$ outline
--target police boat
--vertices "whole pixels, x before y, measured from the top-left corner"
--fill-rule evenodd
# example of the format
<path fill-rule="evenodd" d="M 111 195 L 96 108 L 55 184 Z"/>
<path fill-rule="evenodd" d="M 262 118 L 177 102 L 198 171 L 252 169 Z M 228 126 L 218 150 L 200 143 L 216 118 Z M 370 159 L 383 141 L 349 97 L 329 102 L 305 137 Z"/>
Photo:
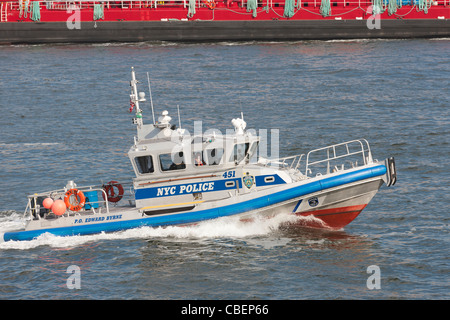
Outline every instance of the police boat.
<path fill-rule="evenodd" d="M 353 140 L 316 149 L 303 154 L 275 159 L 263 158 L 258 152 L 261 138 L 251 130 L 247 130 L 243 117 L 232 120 L 233 128 L 223 135 L 215 131 L 192 136 L 180 127 L 176 128 L 171 123 L 172 119 L 165 110 L 156 122 L 153 112 L 153 124 L 144 124 L 139 103 L 145 101 L 145 94 L 138 91 L 135 73 L 132 67 L 130 111 L 135 110 L 133 122 L 138 129 L 128 155 L 136 176 L 129 182 L 112 181 L 101 185 L 79 186 L 70 180 L 64 188 L 30 195 L 24 214 L 24 229 L 0 233 L 0 240 L 6 241 L 31 240 L 48 233 L 58 236 L 84 235 L 118 231 L 146 226 L 153 227 L 194 224 L 205 220 L 238 215 L 244 220 L 256 217 L 271 218 L 279 214 L 290 214 L 305 217 L 294 220 L 307 226 L 340 229 L 355 219 L 368 204 L 384 183 L 388 186 L 394 185 L 397 181 L 394 157 L 379 161 L 373 158 L 369 144 L 365 139 Z"/>

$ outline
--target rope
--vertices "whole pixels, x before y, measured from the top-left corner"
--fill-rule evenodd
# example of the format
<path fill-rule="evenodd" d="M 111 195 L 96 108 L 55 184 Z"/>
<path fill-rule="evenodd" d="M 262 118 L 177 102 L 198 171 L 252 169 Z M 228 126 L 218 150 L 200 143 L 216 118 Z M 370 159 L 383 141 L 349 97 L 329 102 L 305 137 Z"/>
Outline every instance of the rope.
<path fill-rule="evenodd" d="M 321 0 L 320 11 L 323 17 L 327 17 L 331 15 L 331 11 L 330 0 Z"/>
<path fill-rule="evenodd" d="M 384 12 L 385 12 L 386 8 L 384 3 L 383 0 L 372 0 L 372 14 L 375 15 L 380 14 Z"/>
<path fill-rule="evenodd" d="M 33 21 L 40 21 L 41 17 L 40 12 L 40 6 L 38 1 L 34 1 L 32 4 L 31 13 L 32 13 L 31 18 Z"/>
<path fill-rule="evenodd" d="M 395 16 L 399 17 L 403 17 L 402 18 L 408 15 L 413 11 L 416 6 L 414 5 L 413 5 L 410 10 L 410 11 L 402 15 L 400 15 L 396 13 L 395 12 Z"/>
<path fill-rule="evenodd" d="M 322 15 L 321 12 L 317 12 L 311 11 L 305 8 L 306 7 L 301 7 L 301 0 L 297 0 L 297 6 L 298 10 L 293 9 L 293 15 L 297 14 L 302 10 L 315 15 Z M 383 0 L 372 0 L 373 6 L 374 4 L 373 10 L 374 10 L 373 14 L 376 14 L 377 9 L 381 9 L 380 13 L 384 12 L 386 7 L 383 5 Z M 360 10 L 364 13 L 367 13 L 366 9 L 361 8 L 363 7 L 358 6 L 349 10 L 348 11 L 336 14 L 331 14 L 331 8 L 330 11 L 329 17 L 336 17 L 345 15 L 356 10 Z M 281 18 L 291 18 L 285 15 L 281 15 L 276 12 L 273 7 L 269 6 L 265 6 L 255 13 L 267 12 L 272 11 L 273 13 Z M 210 20 L 214 20 L 214 10 L 225 11 L 229 11 L 237 14 L 246 15 L 251 10 L 247 10 L 247 13 L 240 12 L 233 10 L 229 8 L 216 8 L 212 10 L 213 14 L 213 18 Z M 400 17 L 404 17 L 410 14 L 415 8 L 419 11 L 418 7 L 415 5 L 413 5 L 410 11 L 402 15 L 395 13 L 393 15 Z M 398 0 L 397 8 L 401 8 L 404 0 Z M 195 0 L 189 0 L 190 2 L 193 1 L 195 4 Z M 287 3 L 290 0 L 286 0 Z M 415 2 L 420 0 L 414 0 Z M 428 0 L 421 0 L 424 1 Z M 286 13 L 286 6 L 285 11 Z M 385 1 L 389 0 L 384 0 Z"/>
<path fill-rule="evenodd" d="M 23 0 L 19 2 L 19 17 L 20 19 L 23 15 L 24 18 L 27 18 L 27 14 L 29 11 L 29 0 Z"/>
<path fill-rule="evenodd" d="M 104 19 L 104 9 L 103 4 L 94 4 L 94 11 L 93 18 L 94 22 L 95 20 Z"/>
<path fill-rule="evenodd" d="M 396 13 L 398 7 L 397 0 L 389 0 L 388 5 L 388 15 L 390 16 L 395 13 Z"/>
<path fill-rule="evenodd" d="M 428 10 L 431 6 L 432 2 L 427 0 L 418 0 L 418 4 L 417 9 L 418 12 L 423 11 L 426 15 L 428 12 Z M 416 0 L 415 3 L 417 2 Z"/>
<path fill-rule="evenodd" d="M 187 17 L 190 18 L 191 18 L 195 15 L 196 11 L 195 6 L 195 1 L 197 0 L 189 0 L 188 11 Z"/>
<path fill-rule="evenodd" d="M 253 11 L 252 17 L 253 15 L 254 19 L 257 15 L 257 0 L 248 0 L 247 3 L 247 12 Z"/>
<path fill-rule="evenodd" d="M 292 18 L 290 17 L 294 16 L 295 12 L 294 10 L 295 8 L 299 10 L 301 7 L 301 0 L 298 0 L 296 5 L 295 2 L 297 0 L 286 0 L 285 3 L 284 11 L 283 16 L 288 18 Z"/>

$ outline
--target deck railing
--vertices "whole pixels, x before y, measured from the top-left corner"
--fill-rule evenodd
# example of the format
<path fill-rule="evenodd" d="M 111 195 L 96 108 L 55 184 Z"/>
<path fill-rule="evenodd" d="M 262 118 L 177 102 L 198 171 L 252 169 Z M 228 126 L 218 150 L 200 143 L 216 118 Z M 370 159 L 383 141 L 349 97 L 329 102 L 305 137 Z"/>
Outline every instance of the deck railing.
<path fill-rule="evenodd" d="M 373 161 L 368 141 L 364 139 L 359 139 L 320 148 L 308 152 L 306 159 L 305 175 L 312 174 L 318 175 L 329 174 L 338 171 L 372 163 Z M 347 168 L 345 167 L 347 163 Z"/>
<path fill-rule="evenodd" d="M 266 160 L 260 159 L 258 163 L 264 166 L 275 166 L 280 168 L 281 169 L 289 169 L 298 170 L 301 164 L 302 158 L 306 155 L 302 154 L 292 156 L 274 159 Z"/>
<path fill-rule="evenodd" d="M 105 190 L 104 186 L 84 186 L 75 188 L 83 193 L 86 198 L 85 204 L 81 211 L 71 211 L 68 209 L 64 215 L 76 215 L 83 212 L 102 213 L 108 214 L 110 207 L 108 196 Z M 31 218 L 42 219 L 41 214 L 45 216 L 50 213 L 50 210 L 46 209 L 41 205 L 44 198 L 50 197 L 53 199 L 64 199 L 65 194 L 68 190 L 68 186 L 67 188 L 33 194 L 28 196 L 28 202 L 23 216 Z M 119 184 L 124 188 L 124 193 L 120 201 L 125 203 L 128 201 L 129 205 L 133 205 L 134 199 L 134 192 L 132 189 L 132 182 L 128 183 L 123 183 Z"/>
<path fill-rule="evenodd" d="M 332 145 L 325 147 L 312 150 L 307 153 L 305 161 L 304 158 L 305 154 L 302 154 L 274 159 L 259 159 L 258 165 L 276 167 L 281 170 L 286 170 L 299 173 L 306 177 L 310 177 L 320 175 L 324 175 L 373 163 L 373 161 L 368 141 L 364 139 L 359 139 Z"/>
<path fill-rule="evenodd" d="M 27 206 L 25 210 L 24 215 L 29 217 L 33 217 L 40 220 L 42 212 L 47 214 L 49 210 L 43 208 L 39 200 L 44 198 L 49 197 L 57 199 L 64 199 L 65 192 L 67 192 L 67 189 L 59 189 L 61 190 L 56 190 L 42 193 L 38 193 L 28 196 L 28 201 Z M 92 192 L 100 193 L 104 196 L 103 197 L 99 197 L 95 200 L 91 199 L 87 199 L 85 204 L 85 208 L 89 208 L 95 213 L 98 208 L 100 213 L 103 206 L 107 211 L 103 213 L 109 213 L 108 197 L 104 189 L 91 186 L 87 187 L 78 187 L 77 190 L 81 191 L 85 194 Z M 77 214 L 77 212 L 73 212 L 68 209 L 64 215 L 69 215 L 70 213 Z"/>

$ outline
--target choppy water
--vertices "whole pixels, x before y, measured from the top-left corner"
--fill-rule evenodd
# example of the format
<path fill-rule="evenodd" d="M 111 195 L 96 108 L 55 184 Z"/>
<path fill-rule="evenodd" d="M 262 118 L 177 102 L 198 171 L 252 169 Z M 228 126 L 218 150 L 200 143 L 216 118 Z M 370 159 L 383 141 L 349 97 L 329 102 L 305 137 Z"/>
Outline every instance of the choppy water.
<path fill-rule="evenodd" d="M 135 131 L 128 112 L 130 67 L 134 66 L 146 91 L 146 71 L 151 75 L 153 99 L 157 112 L 167 109 L 175 116 L 179 104 L 184 127 L 191 128 L 194 120 L 204 120 L 203 126 L 225 130 L 242 110 L 249 127 L 257 129 L 280 128 L 280 156 L 302 153 L 310 149 L 357 138 L 368 138 L 375 158 L 396 157 L 399 182 L 392 188 L 383 187 L 363 213 L 344 230 L 332 231 L 290 227 L 285 224 L 292 217 L 282 216 L 275 220 L 244 223 L 232 218 L 202 223 L 193 227 L 145 228 L 110 234 L 64 238 L 44 236 L 35 241 L 0 243 L 0 299 L 352 299 L 449 299 L 449 167 L 450 117 L 449 113 L 450 43 L 448 39 L 432 40 L 371 40 L 319 42 L 187 44 L 155 43 L 92 45 L 52 45 L 0 47 L 0 232 L 20 226 L 27 194 L 63 187 L 69 179 L 81 185 L 130 177 L 132 172 L 126 154 Z M 69 290 L 66 284 L 68 266 L 79 266 L 81 273 L 81 288 Z M 369 290 L 367 268 L 373 265 L 380 267 L 381 288 Z"/>

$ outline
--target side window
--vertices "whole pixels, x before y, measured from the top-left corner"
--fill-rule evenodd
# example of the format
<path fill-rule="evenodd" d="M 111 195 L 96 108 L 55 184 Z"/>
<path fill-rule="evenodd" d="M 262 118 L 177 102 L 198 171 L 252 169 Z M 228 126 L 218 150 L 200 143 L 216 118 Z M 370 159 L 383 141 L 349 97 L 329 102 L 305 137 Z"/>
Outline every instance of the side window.
<path fill-rule="evenodd" d="M 257 152 L 258 142 L 259 141 L 257 141 L 253 143 L 250 148 L 250 151 L 248 152 L 249 156 L 249 160 L 255 160 L 256 163 Z"/>
<path fill-rule="evenodd" d="M 152 156 L 149 155 L 145 156 L 135 157 L 135 162 L 139 172 L 141 174 L 153 173 L 154 171 L 153 161 Z"/>
<path fill-rule="evenodd" d="M 239 162 L 243 160 L 248 151 L 249 147 L 249 143 L 242 143 L 240 144 L 236 144 L 234 147 L 233 153 L 231 156 L 230 161 Z"/>
<path fill-rule="evenodd" d="M 183 152 L 176 152 L 178 153 L 170 154 L 163 154 L 159 156 L 160 160 L 161 169 L 164 171 L 176 170 L 185 169 L 186 167 Z"/>
<path fill-rule="evenodd" d="M 224 149 L 222 148 L 218 148 L 214 149 L 209 149 L 205 150 L 206 156 L 207 161 L 208 165 L 219 165 L 221 161 L 222 157 L 224 153 Z"/>
<path fill-rule="evenodd" d="M 199 152 L 194 152 L 193 155 L 194 165 L 197 166 L 202 166 L 206 164 L 204 160 L 202 152 L 201 151 Z"/>

